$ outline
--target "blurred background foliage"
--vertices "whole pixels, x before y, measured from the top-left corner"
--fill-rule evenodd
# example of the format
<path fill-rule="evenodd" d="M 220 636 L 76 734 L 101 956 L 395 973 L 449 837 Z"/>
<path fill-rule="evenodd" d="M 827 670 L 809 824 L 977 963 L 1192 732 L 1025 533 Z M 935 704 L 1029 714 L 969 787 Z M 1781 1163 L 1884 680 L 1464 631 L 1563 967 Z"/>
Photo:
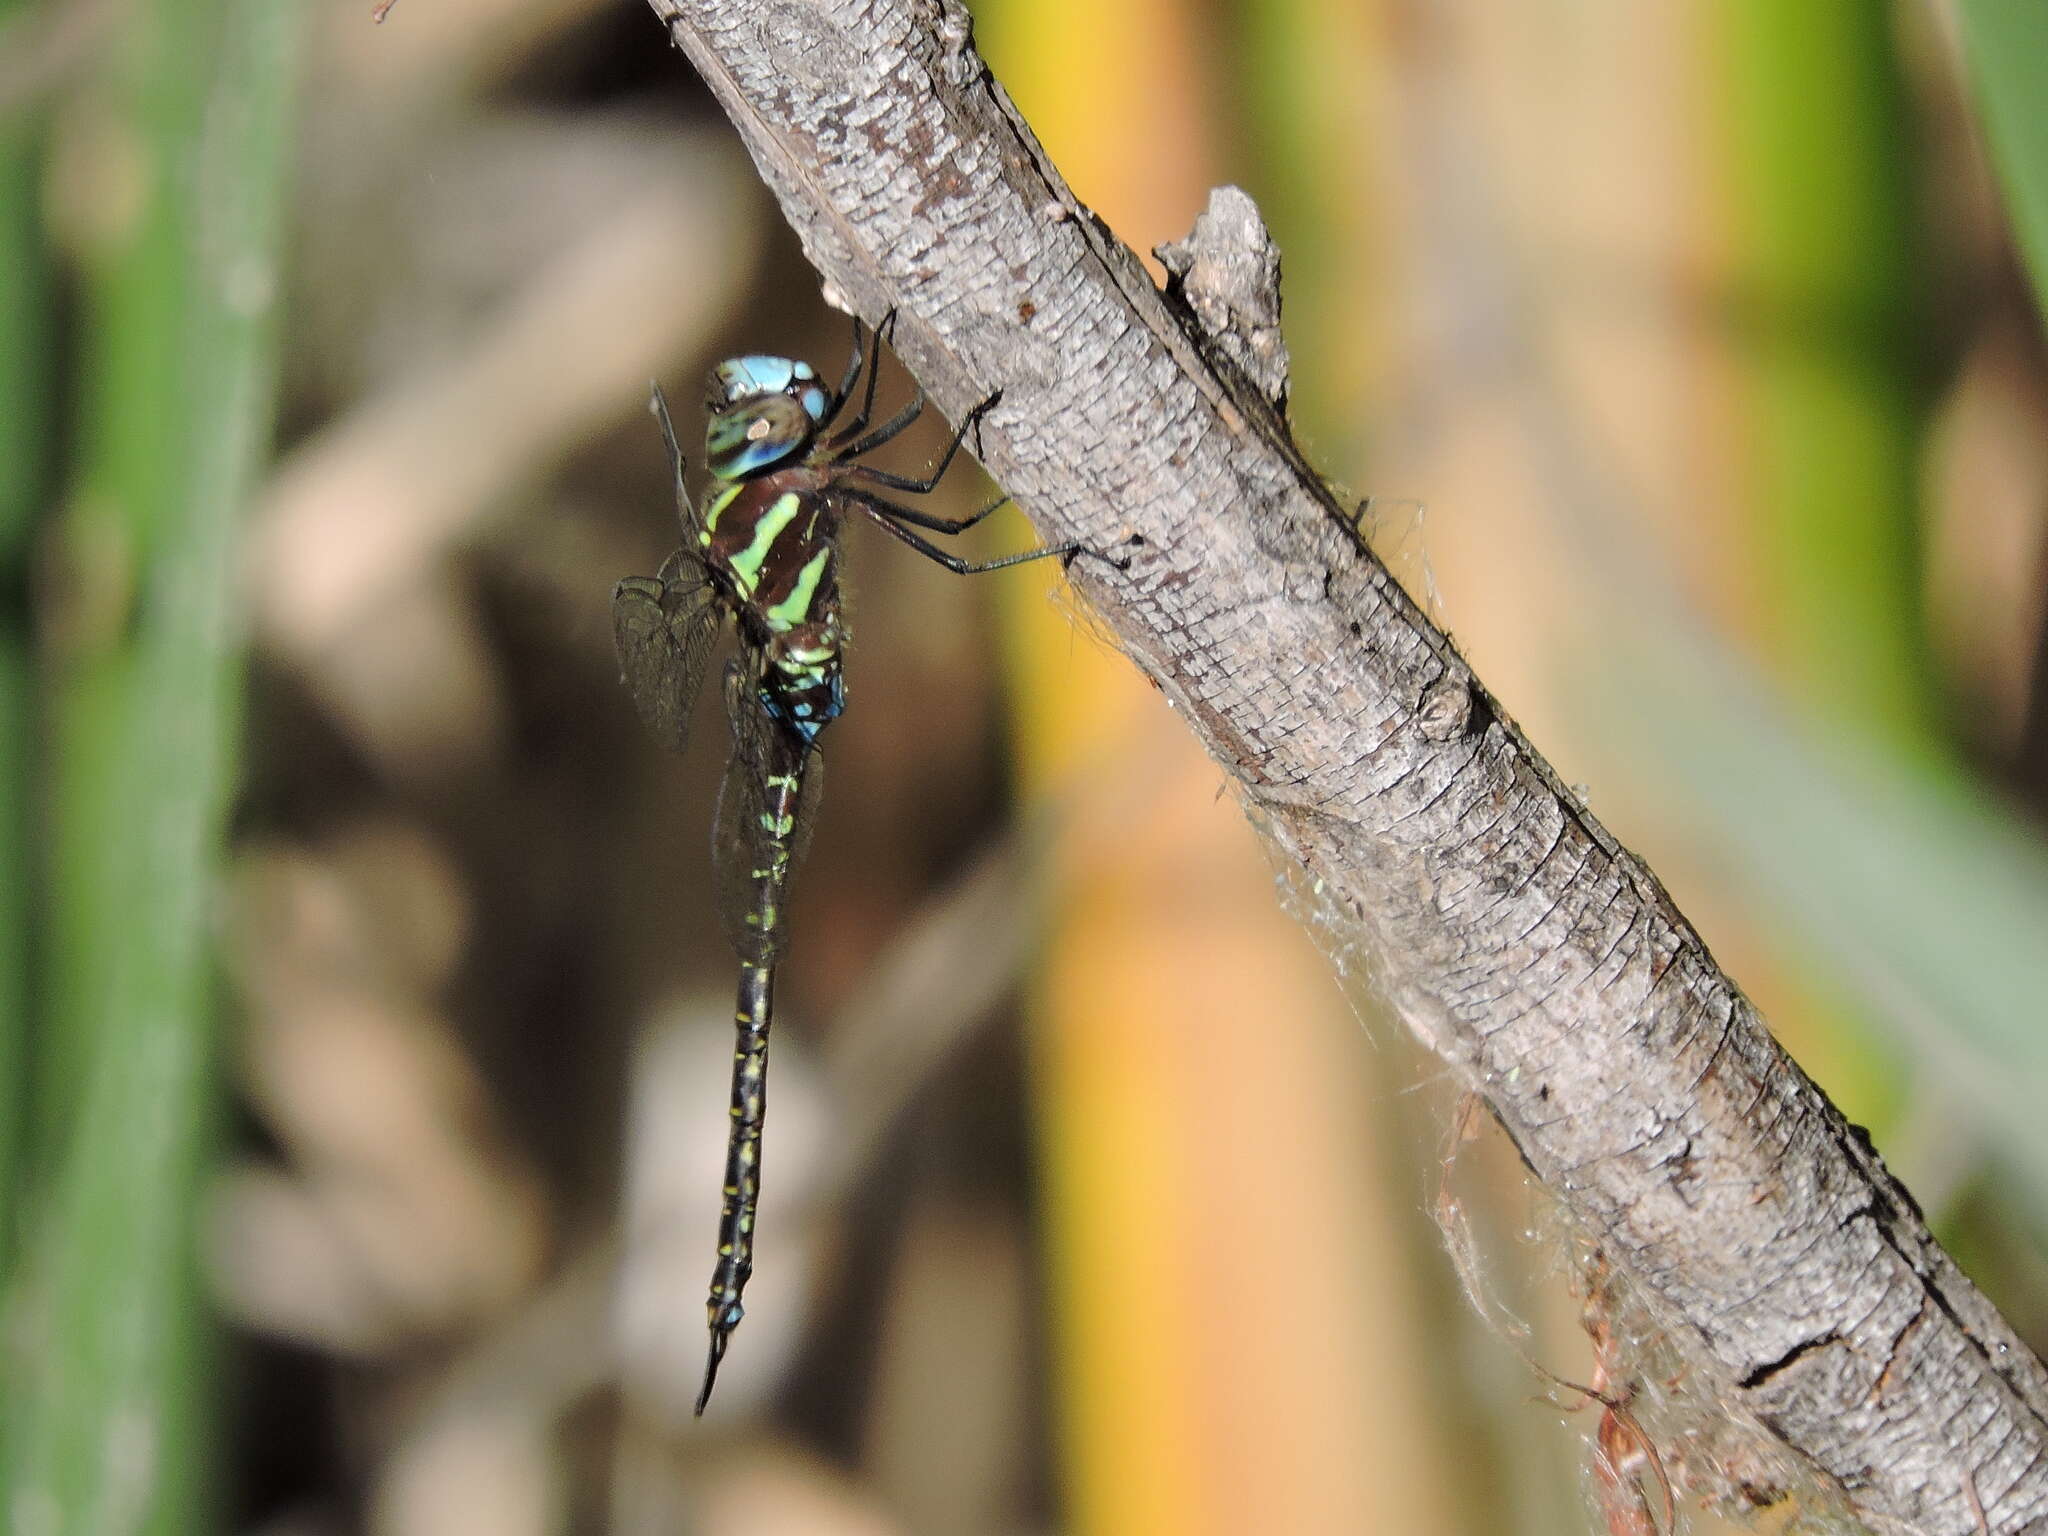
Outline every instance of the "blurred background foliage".
<path fill-rule="evenodd" d="M 1461 1135 L 1452 1091 L 1345 968 L 1344 936 L 1297 896 L 1323 954 L 1273 900 L 1274 866 L 1170 713 L 1039 569 L 964 583 L 854 531 L 858 641 L 784 987 L 758 1276 L 710 1418 L 691 1423 L 724 1123 L 731 976 L 702 858 L 720 743 L 673 761 L 635 728 L 609 651 L 608 586 L 657 565 L 673 529 L 646 379 L 688 402 L 710 361 L 744 347 L 838 362 L 846 335 L 704 90 L 631 0 L 406 0 L 376 29 L 364 0 L 0 0 L 0 1266 L 0 1519 L 21 1533 L 1265 1531 L 1570 1532 L 1663 1517 L 1653 1478 L 1591 1472 L 1597 1410 L 1547 1375 L 1657 1393 L 1662 1367 L 1492 1134 Z M 1284 246 L 1297 430 L 1332 477 L 1364 497 L 1380 547 L 1570 781 L 1653 866 L 1800 1060 L 1874 1136 L 1976 1278 L 2036 1343 L 2046 1339 L 2048 870 L 2048 381 L 2037 280 L 2048 271 L 2048 40 L 2031 4 L 1329 0 L 980 0 L 982 46 L 1079 194 L 1139 251 L 1184 234 L 1215 182 L 1251 190 Z M 1712 1529 L 1745 1469 L 1675 1426 L 1659 1458 L 1694 1529 Z M 1773 1530 L 1818 1517 L 1796 1495 L 1755 1516 Z"/>

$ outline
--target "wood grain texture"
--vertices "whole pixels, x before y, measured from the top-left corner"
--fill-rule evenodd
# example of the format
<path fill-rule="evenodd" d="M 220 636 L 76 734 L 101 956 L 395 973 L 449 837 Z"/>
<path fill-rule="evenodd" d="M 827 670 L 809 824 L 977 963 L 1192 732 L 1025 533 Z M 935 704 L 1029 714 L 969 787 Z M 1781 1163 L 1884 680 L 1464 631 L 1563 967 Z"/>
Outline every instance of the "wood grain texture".
<path fill-rule="evenodd" d="M 1137 534 L 1129 571 L 1078 561 L 1074 581 L 1237 783 L 1253 812 L 1355 926 L 1376 984 L 1420 1038 L 1480 1093 L 1534 1171 L 1655 1312 L 1707 1394 L 1799 1453 L 1873 1529 L 1963 1535 L 1980 1529 L 1965 1485 L 1972 1482 L 1994 1533 L 2048 1532 L 2048 1374 L 1930 1237 L 1915 1205 L 1869 1145 L 1781 1050 L 1650 873 L 1579 803 L 1359 540 L 1348 515 L 1299 455 L 1270 401 L 1070 193 L 972 47 L 964 13 L 938 0 L 649 0 L 732 117 L 820 272 L 868 320 L 897 309 L 896 349 L 951 417 L 999 387 L 1004 399 L 985 419 L 983 460 L 1048 539 L 1106 548 Z"/>

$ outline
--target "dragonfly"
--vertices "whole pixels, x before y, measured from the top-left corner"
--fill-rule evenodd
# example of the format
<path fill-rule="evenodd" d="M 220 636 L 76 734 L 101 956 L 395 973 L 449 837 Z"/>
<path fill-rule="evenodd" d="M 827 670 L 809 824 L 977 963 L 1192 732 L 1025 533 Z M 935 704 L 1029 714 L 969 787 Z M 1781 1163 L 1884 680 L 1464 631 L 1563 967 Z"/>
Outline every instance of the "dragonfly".
<path fill-rule="evenodd" d="M 963 534 L 1008 502 L 1004 496 L 961 518 L 944 518 L 903 504 L 888 494 L 922 496 L 936 489 L 967 437 L 1002 397 L 999 390 L 967 412 L 933 468 L 919 479 L 858 462 L 905 431 L 926 409 L 922 389 L 896 414 L 870 429 L 883 336 L 894 312 L 872 333 L 855 318 L 852 355 L 836 389 L 828 389 L 810 363 L 788 358 L 748 354 L 719 363 L 708 382 L 705 457 L 711 485 L 701 512 L 690 498 L 677 433 L 658 384 L 650 395 L 673 473 L 682 541 L 654 577 L 627 577 L 613 591 L 614 634 L 624 681 L 646 726 L 680 751 L 720 633 L 730 630 L 738 641 L 722 677 L 732 748 L 714 815 L 713 854 L 722 926 L 739 963 L 728 1144 L 716 1260 L 708 1296 L 709 1352 L 695 1413 L 705 1412 L 726 1348 L 743 1315 L 742 1296 L 752 1272 L 775 974 L 785 946 L 787 895 L 819 794 L 821 733 L 844 709 L 843 663 L 847 637 L 838 579 L 840 537 L 849 515 L 862 515 L 913 550 L 961 575 L 1086 553 L 1079 544 L 1048 546 L 977 563 L 948 552 L 925 536 Z M 859 387 L 859 407 L 840 422 Z"/>

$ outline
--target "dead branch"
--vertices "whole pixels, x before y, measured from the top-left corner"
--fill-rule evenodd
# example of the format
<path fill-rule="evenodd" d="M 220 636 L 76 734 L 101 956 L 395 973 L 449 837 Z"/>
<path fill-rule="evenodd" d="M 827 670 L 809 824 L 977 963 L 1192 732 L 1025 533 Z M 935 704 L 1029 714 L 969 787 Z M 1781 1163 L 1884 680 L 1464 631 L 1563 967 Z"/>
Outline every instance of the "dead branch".
<path fill-rule="evenodd" d="M 975 51 L 965 15 L 947 0 L 650 0 L 733 119 L 815 265 L 869 321 L 895 308 L 897 349 L 951 417 L 1001 387 L 985 425 L 985 462 L 1048 539 L 1105 548 L 1139 535 L 1128 572 L 1084 560 L 1072 572 L 1137 664 L 1164 690 L 1270 831 L 1356 922 L 1384 990 L 1413 1031 L 1481 1095 L 1535 1172 L 1639 1291 L 1728 1410 L 1764 1428 L 1839 1486 L 1855 1515 L 1881 1531 L 2048 1533 L 2048 1373 L 1931 1238 L 1914 1203 L 1867 1142 L 1784 1053 L 1653 877 L 1569 792 L 1460 658 L 1382 569 L 1289 438 L 1262 237 L 1230 202 L 1173 257 L 1174 292 L 1161 294 L 1133 255 L 1078 203 Z"/>

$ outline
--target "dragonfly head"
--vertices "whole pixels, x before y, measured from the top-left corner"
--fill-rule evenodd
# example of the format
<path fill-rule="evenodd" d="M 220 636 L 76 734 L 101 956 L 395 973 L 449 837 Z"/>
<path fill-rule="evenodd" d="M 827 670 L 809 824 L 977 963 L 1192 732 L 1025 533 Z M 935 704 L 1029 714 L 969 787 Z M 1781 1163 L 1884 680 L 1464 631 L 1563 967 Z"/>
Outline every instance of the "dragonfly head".
<path fill-rule="evenodd" d="M 805 452 L 830 411 L 833 399 L 809 364 L 793 359 L 756 355 L 729 359 L 713 370 L 707 392 L 707 462 L 712 474 L 725 479 L 740 479 L 776 468 Z"/>

